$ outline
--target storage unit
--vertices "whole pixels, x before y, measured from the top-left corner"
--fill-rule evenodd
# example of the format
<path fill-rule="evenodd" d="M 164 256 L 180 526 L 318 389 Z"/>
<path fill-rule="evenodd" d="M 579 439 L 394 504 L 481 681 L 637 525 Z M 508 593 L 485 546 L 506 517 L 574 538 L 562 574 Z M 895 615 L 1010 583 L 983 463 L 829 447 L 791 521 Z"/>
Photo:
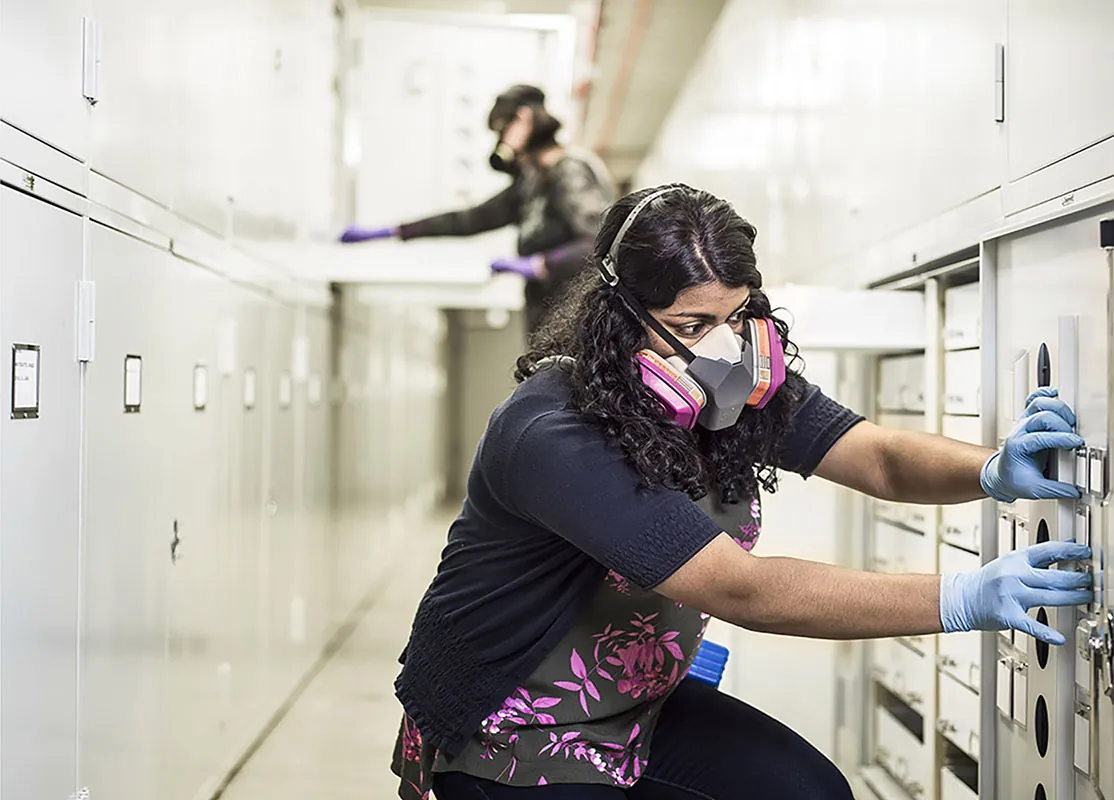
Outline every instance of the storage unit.
<path fill-rule="evenodd" d="M 978 347 L 981 339 L 981 313 L 979 284 L 974 282 L 951 287 L 944 292 L 944 326 L 942 332 L 942 342 L 945 350 L 960 350 Z"/>
<path fill-rule="evenodd" d="M 975 350 L 947 351 L 944 356 L 944 413 L 951 415 L 978 416 L 980 407 L 980 351 Z"/>
<path fill-rule="evenodd" d="M 74 792 L 78 650 L 78 583 L 80 544 L 80 370 L 75 358 L 74 294 L 82 273 L 82 217 L 2 186 L 0 194 L 0 372 L 4 377 L 0 403 L 0 438 L 4 444 L 0 472 L 0 727 L 6 732 L 0 741 L 0 795 L 69 798 Z"/>
<path fill-rule="evenodd" d="M 934 797 L 944 792 L 944 776 L 936 765 L 950 758 L 949 791 L 971 789 L 955 775 L 977 773 L 980 721 L 981 640 L 978 633 L 871 643 L 870 672 L 875 691 L 868 692 L 874 711 L 866 717 L 871 722 L 875 761 L 906 796 Z M 974 443 L 983 441 L 980 414 L 981 340 L 981 291 L 969 260 L 958 259 L 955 264 L 921 280 L 928 322 L 925 353 L 878 359 L 876 418 L 880 425 L 901 430 L 939 431 L 953 438 Z M 939 507 L 875 501 L 872 505 L 868 566 L 886 572 L 967 572 L 980 567 L 983 505 L 976 502 Z M 922 722 L 922 740 L 901 753 L 901 762 L 889 752 L 891 739 L 909 744 L 893 722 L 910 715 Z M 864 779 L 878 784 L 869 767 Z"/>
<path fill-rule="evenodd" d="M 924 413 L 925 408 L 924 355 L 886 356 L 879 360 L 878 396 L 877 401 L 879 411 Z"/>

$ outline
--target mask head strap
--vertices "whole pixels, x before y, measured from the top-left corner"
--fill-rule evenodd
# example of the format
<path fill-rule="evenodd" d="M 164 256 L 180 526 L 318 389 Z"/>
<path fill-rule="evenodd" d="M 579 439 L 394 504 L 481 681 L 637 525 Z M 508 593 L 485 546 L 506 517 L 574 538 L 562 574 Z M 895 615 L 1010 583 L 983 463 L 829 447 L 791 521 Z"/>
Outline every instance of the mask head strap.
<path fill-rule="evenodd" d="M 623 238 L 631 227 L 639 214 L 655 199 L 681 188 L 675 186 L 661 189 L 646 196 L 634 207 L 619 229 L 609 249 L 608 253 L 601 262 L 599 269 L 605 282 L 616 289 L 630 310 L 665 341 L 676 350 L 678 355 L 688 362 L 692 362 L 695 358 L 694 354 L 653 317 L 620 281 L 617 270 L 618 253 Z"/>

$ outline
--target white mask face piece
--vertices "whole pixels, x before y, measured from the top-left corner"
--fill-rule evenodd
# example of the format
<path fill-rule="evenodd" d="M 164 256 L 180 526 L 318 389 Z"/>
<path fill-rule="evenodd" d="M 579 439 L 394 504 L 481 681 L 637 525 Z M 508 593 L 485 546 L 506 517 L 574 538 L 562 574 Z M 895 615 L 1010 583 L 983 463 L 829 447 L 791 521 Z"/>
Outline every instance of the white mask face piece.
<path fill-rule="evenodd" d="M 724 323 L 715 327 L 710 331 L 695 344 L 689 347 L 693 355 L 713 360 L 720 360 L 732 364 L 738 364 L 742 360 L 743 340 L 742 336 L 736 333 L 730 325 Z M 679 371 L 685 371 L 688 365 L 681 356 L 673 355 L 666 360 Z"/>

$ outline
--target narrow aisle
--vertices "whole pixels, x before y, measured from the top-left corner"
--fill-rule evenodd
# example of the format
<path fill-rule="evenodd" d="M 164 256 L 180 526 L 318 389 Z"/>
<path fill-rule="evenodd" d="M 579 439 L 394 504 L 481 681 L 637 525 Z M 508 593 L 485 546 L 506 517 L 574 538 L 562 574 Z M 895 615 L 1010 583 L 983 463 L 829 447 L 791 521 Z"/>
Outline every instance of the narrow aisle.
<path fill-rule="evenodd" d="M 409 539 L 400 541 L 398 562 L 375 602 L 350 637 L 323 668 L 222 796 L 226 800 L 302 800 L 309 798 L 331 800 L 388 800 L 397 796 L 388 765 L 402 709 L 393 695 L 393 682 L 399 667 L 397 660 L 407 637 L 414 608 L 433 574 L 451 517 L 438 515 L 416 527 Z"/>

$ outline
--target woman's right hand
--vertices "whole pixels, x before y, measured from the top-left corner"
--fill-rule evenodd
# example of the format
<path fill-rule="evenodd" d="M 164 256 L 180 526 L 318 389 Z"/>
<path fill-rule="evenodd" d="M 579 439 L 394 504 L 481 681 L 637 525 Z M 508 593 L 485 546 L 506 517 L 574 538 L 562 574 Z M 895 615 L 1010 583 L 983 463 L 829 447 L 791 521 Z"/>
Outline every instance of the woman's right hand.
<path fill-rule="evenodd" d="M 1016 629 L 1051 644 L 1062 645 L 1066 639 L 1059 633 L 1026 614 L 1030 608 L 1084 605 L 1093 600 L 1093 582 L 1091 573 L 1047 569 L 1055 562 L 1091 559 L 1090 547 L 1070 542 L 1047 542 L 1004 554 L 976 571 L 942 576 L 940 586 L 940 618 L 945 632 Z"/>
<path fill-rule="evenodd" d="M 368 228 L 355 225 L 349 225 L 338 239 L 342 243 L 353 243 L 388 238 L 395 238 L 398 234 L 398 227 Z"/>

